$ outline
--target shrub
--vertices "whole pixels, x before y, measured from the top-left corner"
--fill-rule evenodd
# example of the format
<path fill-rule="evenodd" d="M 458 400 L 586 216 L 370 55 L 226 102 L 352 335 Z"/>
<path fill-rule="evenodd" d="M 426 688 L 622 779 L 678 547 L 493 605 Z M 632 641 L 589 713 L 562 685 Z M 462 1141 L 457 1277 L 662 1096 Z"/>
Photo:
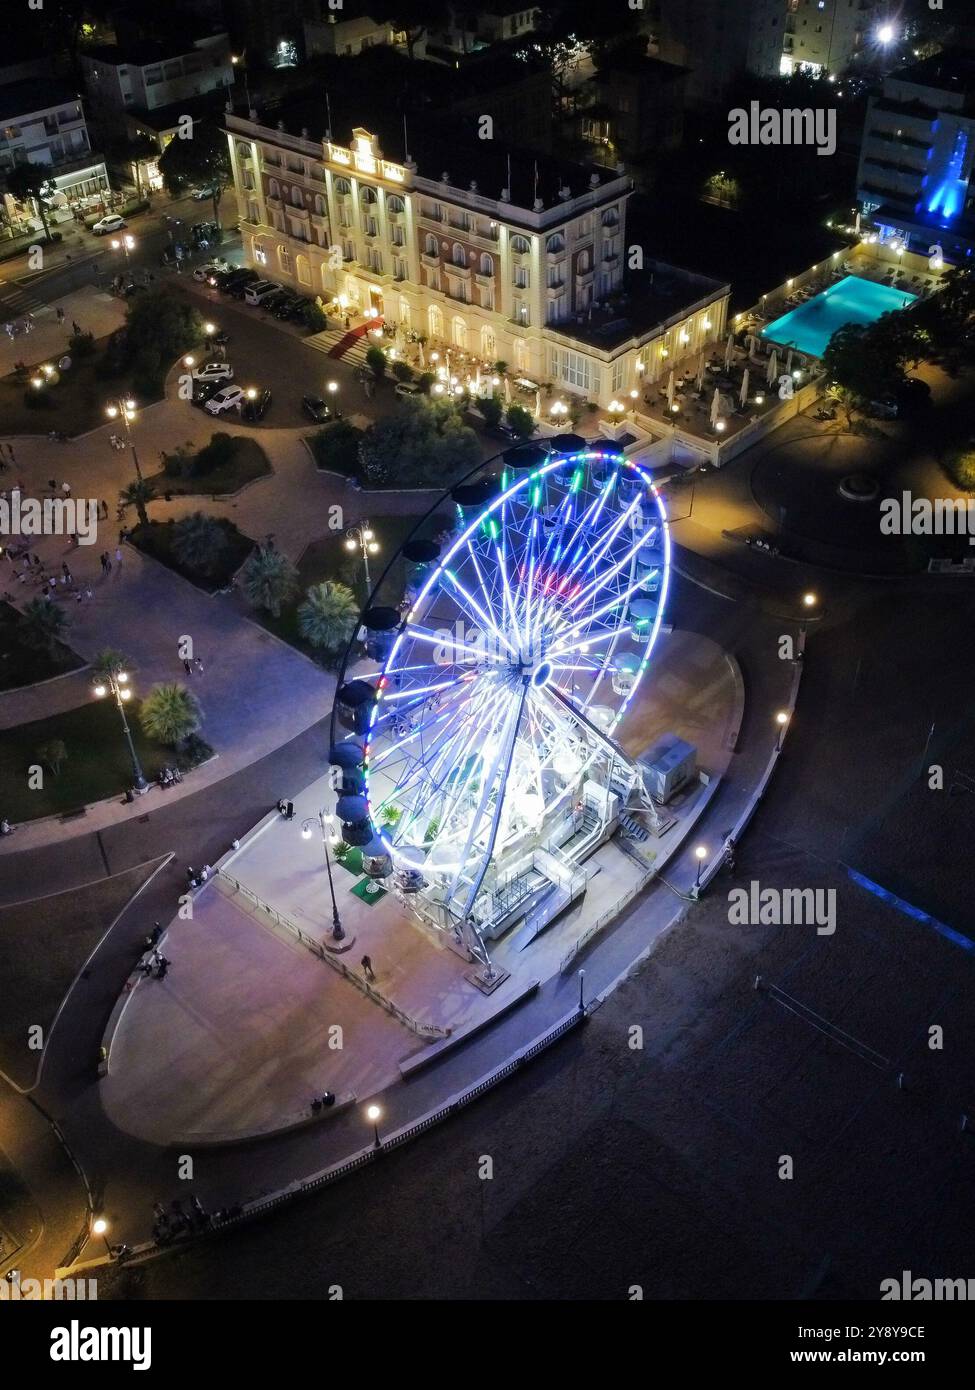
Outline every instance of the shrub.
<path fill-rule="evenodd" d="M 507 422 L 519 438 L 526 439 L 530 438 L 535 428 L 534 418 L 526 408 L 517 404 L 513 404 L 507 408 L 506 416 Z"/>
<path fill-rule="evenodd" d="M 387 363 L 386 356 L 382 349 L 375 345 L 371 345 L 367 350 L 365 356 L 366 365 L 371 369 L 377 379 L 382 378 L 385 374 Z"/>
<path fill-rule="evenodd" d="M 71 356 L 78 359 L 86 358 L 94 355 L 95 351 L 94 335 L 90 332 L 74 334 L 69 338 L 68 349 Z"/>
<path fill-rule="evenodd" d="M 188 737 L 198 729 L 200 722 L 200 707 L 195 695 L 179 682 L 160 683 L 153 687 L 143 701 L 140 712 L 140 719 L 143 729 L 148 736 L 161 743 L 176 748 L 183 744 Z"/>
<path fill-rule="evenodd" d="M 340 473 L 348 477 L 357 477 L 359 473 L 359 445 L 364 433 L 346 420 L 338 420 L 318 431 L 309 441 L 317 467 Z"/>
<path fill-rule="evenodd" d="M 975 448 L 969 445 L 950 450 L 944 460 L 944 468 L 957 487 L 965 491 L 975 491 Z"/>
<path fill-rule="evenodd" d="M 203 476 L 230 463 L 238 451 L 241 443 L 240 439 L 223 432 L 216 432 L 210 441 L 191 458 L 189 468 L 184 475 L 190 477 Z"/>
<path fill-rule="evenodd" d="M 429 394 L 430 388 L 434 384 L 436 377 L 434 373 L 429 371 L 423 371 L 417 378 L 416 383 L 420 388 L 424 394 Z"/>
<path fill-rule="evenodd" d="M 392 373 L 398 382 L 411 382 L 414 377 L 414 373 L 413 369 L 408 363 L 397 360 L 392 365 Z"/>
<path fill-rule="evenodd" d="M 172 545 L 173 554 L 179 563 L 193 573 L 206 577 L 212 576 L 219 570 L 229 543 L 226 532 L 217 520 L 197 510 L 176 522 L 173 528 Z"/>
<path fill-rule="evenodd" d="M 241 586 L 246 599 L 252 606 L 266 611 L 276 618 L 280 615 L 281 607 L 295 596 L 299 587 L 296 567 L 282 552 L 270 546 L 265 546 L 254 552 L 247 561 L 241 573 Z"/>
<path fill-rule="evenodd" d="M 488 427 L 496 427 L 500 422 L 503 409 L 501 400 L 497 394 L 481 399 L 478 403 L 478 408 Z"/>
<path fill-rule="evenodd" d="M 317 304 L 312 301 L 305 305 L 302 311 L 301 320 L 304 326 L 313 333 L 321 332 L 328 328 L 329 321 L 323 309 Z"/>
<path fill-rule="evenodd" d="M 356 629 L 359 619 L 359 608 L 353 593 L 346 585 L 333 581 L 325 581 L 308 588 L 305 599 L 298 607 L 298 625 L 300 634 L 313 646 L 322 649 L 325 654 L 334 653 L 345 647 Z"/>
<path fill-rule="evenodd" d="M 189 770 L 208 760 L 213 754 L 213 749 L 209 743 L 197 733 L 193 732 L 189 734 L 178 751 L 177 764 L 182 771 Z"/>

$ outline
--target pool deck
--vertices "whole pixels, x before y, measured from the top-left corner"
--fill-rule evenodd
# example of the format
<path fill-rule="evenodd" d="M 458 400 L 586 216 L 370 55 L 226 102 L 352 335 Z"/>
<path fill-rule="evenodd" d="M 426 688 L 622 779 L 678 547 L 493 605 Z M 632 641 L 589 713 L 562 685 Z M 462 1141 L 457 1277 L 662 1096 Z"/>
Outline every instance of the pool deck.
<path fill-rule="evenodd" d="M 902 286 L 848 274 L 793 307 L 760 330 L 760 337 L 768 344 L 789 348 L 820 359 L 834 332 L 848 324 L 867 326 L 875 322 L 885 313 L 905 308 L 917 299 L 916 293 Z"/>

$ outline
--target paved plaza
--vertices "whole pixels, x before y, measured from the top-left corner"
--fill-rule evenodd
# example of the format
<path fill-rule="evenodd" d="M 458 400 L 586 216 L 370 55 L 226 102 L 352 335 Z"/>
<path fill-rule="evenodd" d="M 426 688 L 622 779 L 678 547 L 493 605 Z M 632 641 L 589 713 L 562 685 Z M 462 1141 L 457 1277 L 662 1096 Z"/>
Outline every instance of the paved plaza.
<path fill-rule="evenodd" d="M 192 920 L 173 919 L 163 945 L 173 968 L 163 981 L 140 979 L 126 1001 L 119 1026 L 109 1035 L 109 1069 L 101 1087 L 106 1110 L 119 1128 L 159 1143 L 252 1135 L 293 1124 L 322 1089 L 362 1099 L 398 1080 L 398 1067 L 430 1047 L 441 1051 L 448 1043 L 421 1036 L 297 940 L 300 931 L 364 983 L 362 956 L 370 956 L 377 992 L 418 1028 L 448 1034 L 453 1043 L 513 1005 L 531 988 L 568 968 L 577 945 L 610 920 L 681 847 L 727 769 L 743 715 L 742 681 L 735 664 L 714 642 L 695 633 L 675 632 L 662 636 L 647 694 L 624 728 L 627 751 L 640 753 L 669 730 L 698 745 L 700 766 L 710 777 L 677 803 L 677 823 L 658 841 L 645 842 L 645 859 L 610 840 L 585 862 L 588 890 L 530 945 L 521 948 L 514 928 L 491 948 L 492 960 L 509 977 L 489 995 L 469 981 L 470 964 L 389 892 L 371 902 L 360 895 L 365 878 L 335 863 L 332 875 L 346 939 L 336 947 L 330 938 L 332 915 L 317 814 L 335 800 L 326 775 L 296 794 L 292 821 L 272 811 L 194 898 Z M 328 1027 L 342 1027 L 341 1048 L 328 1045 Z"/>

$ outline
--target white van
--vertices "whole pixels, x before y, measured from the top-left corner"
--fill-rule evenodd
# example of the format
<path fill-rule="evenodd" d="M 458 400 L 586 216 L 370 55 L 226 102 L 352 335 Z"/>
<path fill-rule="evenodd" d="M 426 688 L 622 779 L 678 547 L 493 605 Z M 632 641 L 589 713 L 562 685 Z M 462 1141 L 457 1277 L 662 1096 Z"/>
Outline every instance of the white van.
<path fill-rule="evenodd" d="M 257 280 L 246 287 L 244 294 L 245 302 L 255 306 L 272 294 L 277 292 L 280 287 L 272 282 L 263 280 Z"/>

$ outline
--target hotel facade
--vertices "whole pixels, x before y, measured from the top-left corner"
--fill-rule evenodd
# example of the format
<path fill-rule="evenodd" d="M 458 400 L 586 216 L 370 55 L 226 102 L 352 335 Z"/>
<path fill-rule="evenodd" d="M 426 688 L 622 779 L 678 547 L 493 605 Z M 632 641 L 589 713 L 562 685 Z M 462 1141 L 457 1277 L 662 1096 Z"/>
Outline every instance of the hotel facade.
<path fill-rule="evenodd" d="M 688 277 L 687 292 L 660 320 L 639 328 L 619 299 L 624 279 L 626 207 L 632 190 L 629 179 L 614 171 L 573 169 L 577 188 L 563 182 L 550 204 L 536 197 L 526 207 L 512 200 L 511 188 L 481 189 L 476 178 L 453 184 L 449 170 L 421 172 L 414 159 L 387 160 L 370 131 L 357 127 L 348 146 L 263 124 L 253 111 L 248 118 L 227 113 L 225 122 L 246 262 L 268 278 L 327 303 L 335 301 L 353 318 L 373 310 L 405 334 L 422 336 L 429 348 L 450 347 L 491 363 L 503 360 L 512 373 L 604 406 L 659 378 L 672 360 L 698 350 L 725 330 L 729 288 L 700 277 Z"/>

